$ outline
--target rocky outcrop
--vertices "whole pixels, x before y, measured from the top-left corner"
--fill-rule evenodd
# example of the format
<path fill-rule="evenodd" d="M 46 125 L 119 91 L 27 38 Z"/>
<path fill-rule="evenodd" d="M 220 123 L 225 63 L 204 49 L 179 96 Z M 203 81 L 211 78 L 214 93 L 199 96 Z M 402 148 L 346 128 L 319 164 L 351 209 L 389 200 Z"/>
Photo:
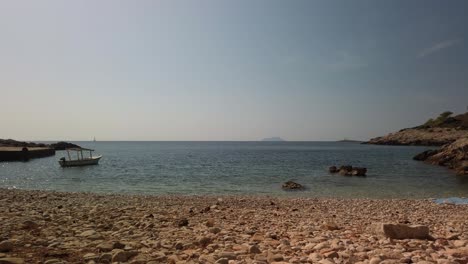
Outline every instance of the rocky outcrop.
<path fill-rule="evenodd" d="M 60 142 L 49 144 L 42 143 L 26 142 L 18 141 L 11 139 L 0 139 L 0 147 L 17 147 L 38 148 L 51 148 L 57 150 L 64 150 L 67 148 L 79 148 L 81 147 L 77 145 L 72 143 L 60 141 Z"/>
<path fill-rule="evenodd" d="M 77 145 L 72 143 L 66 142 L 61 141 L 56 143 L 50 144 L 50 147 L 56 150 L 64 150 L 68 148 L 79 148 L 81 147 Z"/>
<path fill-rule="evenodd" d="M 347 166 L 342 166 L 339 168 L 338 168 L 335 166 L 333 166 L 329 167 L 329 172 L 335 174 L 333 173 L 337 173 L 344 176 L 366 176 L 367 170 L 367 168 L 361 167 L 354 167 L 350 165 L 345 165 Z"/>
<path fill-rule="evenodd" d="M 36 147 L 47 147 L 47 144 L 42 143 L 26 142 L 18 141 L 11 139 L 0 139 L 0 147 L 29 147 L 27 148 Z"/>
<path fill-rule="evenodd" d="M 450 144 L 445 145 L 441 148 L 437 150 L 428 150 L 417 155 L 412 159 L 423 161 L 432 164 L 446 167 L 453 170 L 460 175 L 468 175 L 468 136 L 457 140 Z"/>
<path fill-rule="evenodd" d="M 303 189 L 303 186 L 300 184 L 292 181 L 288 181 L 286 182 L 282 185 L 282 189 L 287 190 L 298 190 Z"/>
<path fill-rule="evenodd" d="M 466 113 L 451 117 L 452 112 L 445 112 L 435 119 L 430 119 L 422 125 L 411 128 L 403 129 L 397 132 L 389 134 L 385 136 L 373 138 L 362 144 L 391 145 L 403 145 L 426 146 L 440 146 L 451 143 L 461 138 L 468 137 L 468 112 Z"/>
<path fill-rule="evenodd" d="M 422 161 L 423 161 L 436 154 L 439 153 L 440 150 L 427 150 L 420 153 L 413 157 L 413 160 Z"/>

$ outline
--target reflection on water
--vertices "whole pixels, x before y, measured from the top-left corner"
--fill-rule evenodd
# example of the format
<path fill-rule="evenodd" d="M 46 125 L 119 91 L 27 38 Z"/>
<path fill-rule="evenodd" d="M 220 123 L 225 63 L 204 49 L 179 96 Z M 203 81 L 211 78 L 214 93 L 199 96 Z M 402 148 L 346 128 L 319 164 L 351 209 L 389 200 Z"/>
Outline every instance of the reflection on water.
<path fill-rule="evenodd" d="M 353 143 L 319 142 L 75 142 L 85 147 L 95 148 L 103 157 L 98 166 L 61 168 L 58 163 L 58 159 L 65 154 L 60 152 L 54 157 L 32 160 L 26 163 L 20 162 L 0 163 L 0 187 L 68 191 L 105 192 L 155 194 L 238 194 L 261 195 L 308 196 L 411 198 L 459 197 L 468 196 L 468 177 L 459 177 L 444 168 L 413 161 L 411 157 L 427 148 L 419 147 L 362 145 Z M 346 165 L 368 167 L 368 176 L 364 178 L 333 175 L 328 173 L 327 168 L 332 165 Z M 306 190 L 301 192 L 283 192 L 280 187 L 286 180 L 294 180 L 306 186 Z"/>

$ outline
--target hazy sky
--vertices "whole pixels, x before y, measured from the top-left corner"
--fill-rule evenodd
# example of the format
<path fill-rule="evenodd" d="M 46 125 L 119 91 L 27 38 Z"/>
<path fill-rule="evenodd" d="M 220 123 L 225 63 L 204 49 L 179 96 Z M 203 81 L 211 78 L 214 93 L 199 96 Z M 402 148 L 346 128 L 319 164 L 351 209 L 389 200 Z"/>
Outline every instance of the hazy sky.
<path fill-rule="evenodd" d="M 344 138 L 365 139 L 417 124 L 445 110 L 464 112 L 468 103 L 468 1 L 376 1 L 237 1 L 114 1 L 1 1 L 0 7 L 0 137 L 24 140 L 91 140 L 94 136 L 99 140 L 254 140 L 278 135 L 288 140 L 332 140 Z"/>

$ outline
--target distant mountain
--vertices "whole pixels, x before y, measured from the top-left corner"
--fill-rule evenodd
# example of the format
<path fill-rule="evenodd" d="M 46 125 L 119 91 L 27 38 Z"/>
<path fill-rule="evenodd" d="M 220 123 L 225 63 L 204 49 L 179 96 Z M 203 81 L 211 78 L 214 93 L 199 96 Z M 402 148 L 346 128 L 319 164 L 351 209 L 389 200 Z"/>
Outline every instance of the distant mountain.
<path fill-rule="evenodd" d="M 269 138 L 265 138 L 261 140 L 264 141 L 273 141 L 280 142 L 287 141 L 279 137 L 271 137 Z"/>

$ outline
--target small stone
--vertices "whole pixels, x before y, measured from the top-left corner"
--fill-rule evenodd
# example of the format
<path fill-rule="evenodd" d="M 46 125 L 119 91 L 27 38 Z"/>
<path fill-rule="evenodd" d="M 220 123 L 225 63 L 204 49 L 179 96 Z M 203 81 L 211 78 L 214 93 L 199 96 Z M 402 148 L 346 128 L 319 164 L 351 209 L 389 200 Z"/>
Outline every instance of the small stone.
<path fill-rule="evenodd" d="M 453 241 L 454 248 L 455 247 L 463 247 L 467 245 L 468 243 L 468 241 L 464 240 L 457 240 Z"/>
<path fill-rule="evenodd" d="M 261 252 L 261 251 L 258 246 L 259 245 L 253 245 L 249 247 L 249 253 L 254 254 L 260 254 Z"/>
<path fill-rule="evenodd" d="M 216 234 L 220 232 L 221 230 L 221 229 L 217 227 L 212 227 L 214 228 L 210 228 L 209 231 L 211 233 Z"/>
<path fill-rule="evenodd" d="M 58 259 L 51 259 L 47 260 L 43 263 L 46 264 L 59 264 L 63 263 L 62 260 Z"/>
<path fill-rule="evenodd" d="M 321 260 L 317 263 L 324 264 L 334 264 L 336 263 L 328 259 L 323 259 Z"/>
<path fill-rule="evenodd" d="M 267 258 L 268 262 L 283 261 L 284 259 L 284 257 L 280 254 L 269 254 Z"/>
<path fill-rule="evenodd" d="M 131 257 L 135 256 L 139 253 L 135 251 L 125 251 L 120 249 L 116 249 L 112 256 L 112 262 L 124 262 L 128 261 Z"/>
<path fill-rule="evenodd" d="M 332 259 L 334 258 L 338 258 L 339 256 L 337 252 L 333 251 L 330 251 L 325 253 L 322 255 L 326 258 L 330 258 Z"/>
<path fill-rule="evenodd" d="M 83 232 L 78 236 L 85 237 L 89 237 L 97 234 L 95 230 L 88 230 Z"/>
<path fill-rule="evenodd" d="M 177 220 L 176 221 L 176 226 L 180 227 L 187 226 L 188 226 L 189 222 L 188 219 L 184 218 L 182 218 Z"/>
<path fill-rule="evenodd" d="M 103 252 L 108 252 L 113 250 L 114 248 L 114 243 L 110 242 L 104 242 L 99 244 L 95 247 L 98 249 Z"/>
<path fill-rule="evenodd" d="M 182 250 L 184 248 L 184 244 L 181 242 L 177 242 L 174 246 L 176 250 Z"/>
<path fill-rule="evenodd" d="M 14 246 L 12 242 L 8 240 L 7 240 L 0 242 L 0 252 L 8 252 L 12 250 Z"/>
<path fill-rule="evenodd" d="M 213 227 L 215 223 L 213 219 L 208 219 L 210 220 L 207 220 L 205 224 L 206 224 L 207 227 Z"/>
<path fill-rule="evenodd" d="M 229 262 L 230 261 L 226 258 L 221 258 L 219 259 L 214 263 L 219 264 L 228 264 Z"/>
<path fill-rule="evenodd" d="M 202 237 L 198 239 L 198 242 L 201 247 L 205 247 L 209 244 L 211 243 L 212 239 L 208 237 Z"/>
<path fill-rule="evenodd" d="M 31 220 L 27 220 L 22 223 L 21 224 L 21 229 L 34 229 L 38 227 L 38 224 Z"/>
<path fill-rule="evenodd" d="M 0 264 L 23 264 L 24 262 L 25 261 L 21 258 L 18 258 L 9 257 L 5 258 L 0 258 Z"/>
<path fill-rule="evenodd" d="M 234 260 L 238 257 L 237 256 L 234 252 L 221 252 L 220 254 L 220 258 L 225 258 L 229 260 Z"/>
<path fill-rule="evenodd" d="M 330 231 L 339 230 L 339 228 L 337 224 L 332 222 L 328 222 L 330 223 L 325 223 L 323 226 L 323 228 Z"/>
<path fill-rule="evenodd" d="M 102 254 L 99 258 L 99 263 L 111 263 L 112 259 L 112 254 L 110 253 L 106 253 Z"/>
<path fill-rule="evenodd" d="M 85 261 L 89 261 L 91 260 L 95 261 L 99 259 L 99 256 L 93 253 L 88 253 L 84 255 L 83 258 Z"/>
<path fill-rule="evenodd" d="M 382 260 L 378 257 L 374 257 L 370 259 L 369 264 L 379 264 L 381 261 Z"/>

